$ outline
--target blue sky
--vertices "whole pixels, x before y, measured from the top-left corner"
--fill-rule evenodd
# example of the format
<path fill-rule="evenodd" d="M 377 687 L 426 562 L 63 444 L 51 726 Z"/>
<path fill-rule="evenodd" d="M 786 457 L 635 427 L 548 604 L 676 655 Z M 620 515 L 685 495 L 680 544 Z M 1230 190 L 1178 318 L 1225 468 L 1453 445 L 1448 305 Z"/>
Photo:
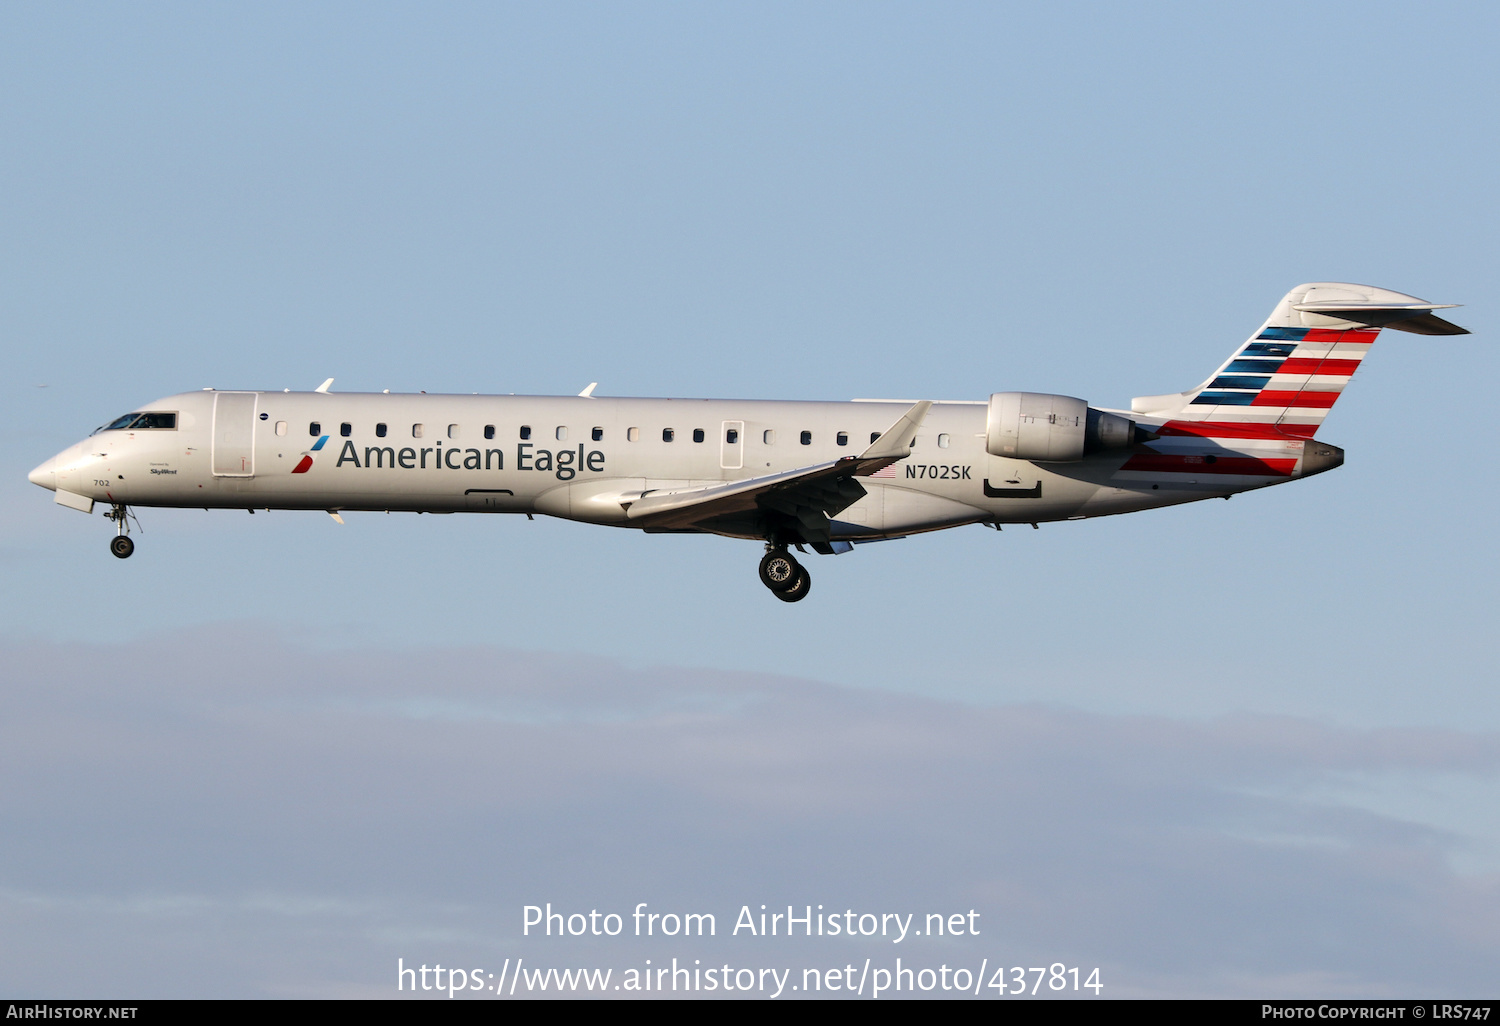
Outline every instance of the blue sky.
<path fill-rule="evenodd" d="M 68 703 L 112 674 L 143 679 L 166 650 L 172 699 L 121 693 L 138 744 L 184 745 L 172 709 L 233 701 L 232 653 L 255 649 L 332 704 L 370 659 L 406 668 L 411 703 L 453 685 L 451 666 L 546 661 L 567 709 L 610 709 L 609 682 L 627 678 L 686 695 L 731 672 L 744 688 L 816 693 L 821 716 L 910 717 L 908 702 L 933 703 L 936 742 L 980 712 L 1000 739 L 1030 716 L 1056 717 L 1062 749 L 1087 762 L 1100 743 L 1126 766 L 1145 722 L 1210 745 L 1234 724 L 1261 723 L 1241 774 L 1182 762 L 1216 798 L 1180 798 L 1168 771 L 1141 784 L 1143 823 L 1191 823 L 1269 858 L 1305 850 L 1284 825 L 1246 833 L 1243 795 L 1312 816 L 1351 859 L 1414 844 L 1435 859 L 1384 885 L 1396 896 L 1437 872 L 1443 887 L 1407 932 L 1430 930 L 1500 869 L 1495 616 L 1489 329 L 1495 312 L 1496 14 L 1488 4 L 1254 5 L 497 5 L 13 6 L 0 13 L 0 380 L 11 415 L 0 428 L 0 598 L 12 723 L 82 730 Z M 1461 339 L 1387 334 L 1319 435 L 1349 451 L 1338 472 L 1230 501 L 1000 534 L 969 528 L 814 560 L 815 594 L 796 607 L 770 601 L 754 577 L 755 546 L 721 539 L 650 537 L 541 519 L 312 514 L 145 511 L 135 558 L 111 559 L 106 522 L 54 506 L 24 473 L 101 423 L 155 397 L 198 387 L 405 390 L 630 395 L 975 398 L 1008 388 L 1066 393 L 1106 406 L 1200 382 L 1294 284 L 1354 280 L 1463 305 Z M 223 911 L 269 893 L 373 909 L 374 881 L 351 894 L 295 871 L 204 873 L 215 847 L 190 845 L 178 876 L 102 874 L 59 841 L 0 847 L 0 891 L 34 908 L 111 908 L 122 932 L 156 930 L 165 951 L 202 947 L 136 909 L 171 898 Z M 1267 954 L 1265 974 L 1232 981 L 1234 918 L 1123 910 L 1107 921 L 1069 914 L 1059 889 L 1029 905 L 1065 958 L 1103 957 L 1140 994 L 1193 989 L 1115 942 L 1128 935 L 1225 939 L 1210 993 L 1374 988 L 1380 972 L 1354 899 L 1306 914 L 1331 938 L 1301 978 Z M 910 882 L 926 868 L 954 879 L 942 901 L 984 901 L 1003 918 L 1048 856 L 1091 830 L 1081 814 L 1023 825 L 1020 854 L 955 867 L 940 854 L 955 837 L 987 839 L 1004 824 L 990 801 L 970 825 L 932 824 L 925 844 L 880 848 L 862 899 L 901 907 L 934 897 Z M 617 802 L 707 846 L 726 874 L 681 886 L 680 900 L 724 904 L 750 858 L 719 846 L 691 803 L 651 799 L 671 776 L 713 766 L 636 764 L 620 763 L 652 786 Z M 588 803 L 585 777 L 545 765 L 484 764 L 482 770 L 558 789 L 556 808 L 528 825 L 565 850 Z M 384 987 L 387 949 L 351 942 L 294 985 L 323 994 Z M 642 838 L 617 859 L 584 859 L 596 902 L 623 903 L 660 855 Z M 326 928 L 316 917 L 274 927 L 224 911 L 224 948 L 240 957 Z M 1090 869 L 1120 892 L 1160 886 L 1178 864 L 1172 847 Z M 26 811 L 50 786 L 13 761 L 0 818 L 61 837 Z M 1360 756 L 1290 777 L 1277 769 L 1281 733 L 1312 763 L 1328 738 L 1359 738 Z M 195 977 L 195 993 L 273 993 L 272 969 L 246 982 L 227 956 Z M 359 930 L 421 937 L 448 898 L 436 893 Z M 744 744 L 775 740 L 774 728 L 734 701 L 712 714 Z M 511 810 L 468 833 L 457 810 L 433 821 L 437 834 L 497 845 Z M 63 992 L 40 956 L 0 984 L 11 993 Z M 100 966 L 125 955 L 83 917 L 55 942 L 96 944 Z M 1213 887 L 1262 887 L 1278 871 L 1250 857 Z M 320 765 L 319 746 L 247 747 L 245 757 Z M 1481 930 L 1441 943 L 1492 966 L 1496 938 Z M 747 794 L 746 821 L 816 844 Z M 790 856 L 765 874 L 790 891 L 816 890 Z M 649 721 L 685 745 L 695 727 L 650 704 Z M 57 707 L 27 698 L 51 650 Z M 1434 761 L 1409 754 L 1434 737 L 1474 756 Z M 1475 976 L 1411 975 L 1415 989 L 1490 983 Z M 942 780 L 872 753 L 872 774 Z M 382 838 L 407 810 L 399 800 L 361 827 Z M 426 872 L 435 853 L 397 848 L 401 874 Z M 184 977 L 144 973 L 152 994 L 185 992 Z M 510 926 L 474 933 L 475 952 L 514 938 Z M 864 794 L 847 814 L 867 827 L 882 807 Z M 508 915 L 520 896 L 499 885 L 483 899 Z M 533 864 L 494 849 L 497 879 Z M 274 843 L 338 844 L 288 826 Z M 813 765 L 797 786 L 834 786 L 836 773 Z M 506 713 L 499 741 L 540 727 Z M 336 756 L 347 769 L 375 758 L 357 745 Z M 1043 757 L 993 772 L 1053 773 Z M 198 798 L 231 815 L 249 796 Z"/>

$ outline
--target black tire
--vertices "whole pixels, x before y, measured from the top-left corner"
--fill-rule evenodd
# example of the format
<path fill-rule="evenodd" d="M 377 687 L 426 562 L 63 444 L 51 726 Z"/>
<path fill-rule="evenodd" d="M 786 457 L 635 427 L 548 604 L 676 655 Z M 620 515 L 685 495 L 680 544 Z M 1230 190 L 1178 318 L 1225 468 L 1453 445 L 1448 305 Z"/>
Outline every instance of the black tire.
<path fill-rule="evenodd" d="M 798 565 L 798 574 L 790 587 L 774 592 L 777 598 L 785 602 L 795 602 L 800 601 L 810 593 L 810 574 L 807 569 Z"/>
<path fill-rule="evenodd" d="M 119 559 L 129 558 L 134 550 L 134 543 L 128 536 L 118 535 L 109 542 L 110 552 Z"/>
<path fill-rule="evenodd" d="M 800 564 L 784 550 L 775 550 L 766 554 L 760 562 L 759 573 L 763 584 L 773 592 L 780 592 L 795 585 L 798 572 L 802 570 Z"/>

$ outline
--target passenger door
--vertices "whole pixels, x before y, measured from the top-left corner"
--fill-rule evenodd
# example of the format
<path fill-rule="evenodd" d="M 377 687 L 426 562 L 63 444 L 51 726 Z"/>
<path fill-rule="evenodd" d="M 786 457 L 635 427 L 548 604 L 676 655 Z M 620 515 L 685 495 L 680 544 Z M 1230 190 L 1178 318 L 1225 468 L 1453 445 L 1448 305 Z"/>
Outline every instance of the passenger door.
<path fill-rule="evenodd" d="M 211 456 L 212 472 L 215 476 L 248 478 L 254 476 L 254 436 L 258 394 L 251 392 L 220 392 L 215 394 Z"/>

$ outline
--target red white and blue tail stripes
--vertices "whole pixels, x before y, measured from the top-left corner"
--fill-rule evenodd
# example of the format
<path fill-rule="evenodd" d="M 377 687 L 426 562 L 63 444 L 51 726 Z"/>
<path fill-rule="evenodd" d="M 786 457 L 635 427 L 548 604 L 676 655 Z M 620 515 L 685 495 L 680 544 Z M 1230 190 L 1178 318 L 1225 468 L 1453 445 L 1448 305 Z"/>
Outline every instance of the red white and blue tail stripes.
<path fill-rule="evenodd" d="M 1156 432 L 1162 435 L 1188 435 L 1217 438 L 1312 438 L 1379 334 L 1379 328 L 1363 327 L 1335 328 L 1267 327 L 1250 340 Z"/>

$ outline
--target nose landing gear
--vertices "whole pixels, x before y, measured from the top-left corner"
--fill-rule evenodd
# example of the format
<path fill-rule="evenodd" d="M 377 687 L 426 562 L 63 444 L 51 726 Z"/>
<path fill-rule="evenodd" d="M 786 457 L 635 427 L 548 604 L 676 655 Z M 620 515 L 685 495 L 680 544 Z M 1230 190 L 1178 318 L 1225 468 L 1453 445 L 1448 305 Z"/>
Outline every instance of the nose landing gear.
<path fill-rule="evenodd" d="M 768 546 L 768 550 L 760 563 L 759 571 L 762 582 L 778 599 L 787 602 L 796 602 L 806 597 L 810 590 L 810 573 L 784 549 L 778 546 Z"/>
<path fill-rule="evenodd" d="M 129 535 L 129 520 L 131 516 L 126 506 L 122 504 L 113 504 L 109 512 L 104 514 L 106 519 L 115 520 L 117 527 L 117 535 L 110 540 L 109 547 L 111 553 L 118 558 L 123 559 L 130 557 L 134 550 L 134 544 Z"/>

